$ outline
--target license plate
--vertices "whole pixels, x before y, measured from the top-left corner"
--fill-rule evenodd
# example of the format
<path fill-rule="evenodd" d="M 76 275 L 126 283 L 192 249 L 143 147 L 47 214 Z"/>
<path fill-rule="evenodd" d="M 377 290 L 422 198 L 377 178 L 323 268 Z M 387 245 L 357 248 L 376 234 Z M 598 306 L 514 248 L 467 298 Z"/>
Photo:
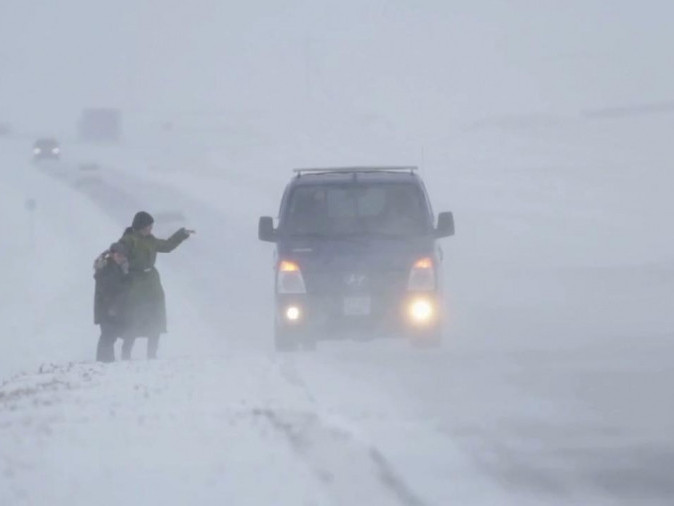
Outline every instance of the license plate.
<path fill-rule="evenodd" d="M 343 303 L 343 310 L 345 315 L 350 316 L 365 316 L 370 314 L 371 310 L 371 297 L 367 296 L 353 296 L 351 297 L 345 297 Z"/>

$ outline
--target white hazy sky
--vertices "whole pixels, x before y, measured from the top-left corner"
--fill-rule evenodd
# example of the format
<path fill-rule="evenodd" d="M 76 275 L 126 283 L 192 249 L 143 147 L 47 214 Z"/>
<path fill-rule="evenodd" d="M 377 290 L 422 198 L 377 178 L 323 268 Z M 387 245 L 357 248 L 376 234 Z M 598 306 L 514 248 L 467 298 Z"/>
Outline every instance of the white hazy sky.
<path fill-rule="evenodd" d="M 488 116 L 517 112 L 574 114 L 585 108 L 659 102 L 671 99 L 674 77 L 669 69 L 673 4 L 664 0 L 631 1 L 493 0 L 477 1 L 310 1 L 306 0 L 234 2 L 199 0 L 185 2 L 142 0 L 106 2 L 83 0 L 1 0 L 0 5 L 0 116 L 30 128 L 71 125 L 83 105 L 121 106 L 128 113 L 159 113 L 165 116 L 208 111 L 252 111 L 281 118 L 313 111 L 344 115 L 374 112 L 407 119 L 410 128 L 473 120 Z"/>

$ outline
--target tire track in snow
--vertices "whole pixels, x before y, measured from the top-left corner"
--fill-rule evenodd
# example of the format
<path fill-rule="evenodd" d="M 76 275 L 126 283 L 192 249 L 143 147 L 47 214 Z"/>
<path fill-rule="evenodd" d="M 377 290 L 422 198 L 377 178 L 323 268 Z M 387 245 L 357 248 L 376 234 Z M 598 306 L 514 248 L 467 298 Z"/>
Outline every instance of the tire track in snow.
<path fill-rule="evenodd" d="M 326 486 L 332 489 L 333 495 L 339 499 L 340 504 L 356 504 L 359 498 L 368 497 L 369 502 L 380 505 L 424 506 L 424 502 L 408 487 L 379 450 L 373 447 L 365 447 L 344 430 L 325 425 L 317 414 L 284 412 L 267 408 L 257 408 L 252 411 L 257 416 L 262 417 L 278 432 L 283 435 L 295 451 L 303 457 L 319 478 Z"/>
<path fill-rule="evenodd" d="M 340 466 L 341 458 L 346 462 L 358 462 L 364 469 L 360 476 L 373 476 L 377 478 L 376 487 L 387 491 L 388 504 L 394 498 L 393 504 L 407 506 L 424 506 L 424 502 L 419 498 L 396 472 L 393 466 L 379 449 L 369 444 L 360 442 L 345 430 L 326 424 L 318 413 L 294 413 L 266 408 L 256 410 L 256 414 L 268 420 L 271 425 L 289 441 L 294 450 L 303 456 L 321 480 L 328 485 L 349 480 L 348 474 L 355 471 L 348 466 Z M 297 369 L 293 357 L 285 357 L 276 364 L 277 371 L 284 380 L 300 391 L 311 405 L 318 406 L 318 401 Z M 323 453 L 327 446 L 333 450 L 327 454 Z"/>
<path fill-rule="evenodd" d="M 424 503 L 411 491 L 395 472 L 392 466 L 379 450 L 375 448 L 370 448 L 370 457 L 378 466 L 380 473 L 380 478 L 396 495 L 400 500 L 401 504 L 408 506 L 423 506 Z"/>

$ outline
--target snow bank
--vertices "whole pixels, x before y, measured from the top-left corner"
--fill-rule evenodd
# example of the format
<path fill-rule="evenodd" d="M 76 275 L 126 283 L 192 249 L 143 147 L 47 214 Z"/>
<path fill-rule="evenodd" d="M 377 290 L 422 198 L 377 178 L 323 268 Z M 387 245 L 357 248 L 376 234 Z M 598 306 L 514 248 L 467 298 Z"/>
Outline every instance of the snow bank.
<path fill-rule="evenodd" d="M 93 325 L 93 259 L 120 235 L 120 227 L 83 195 L 56 181 L 49 172 L 60 170 L 67 162 L 36 165 L 29 163 L 29 143 L 4 141 L 0 155 L 0 210 L 4 219 L 5 238 L 0 245 L 0 261 L 5 267 L 6 277 L 0 288 L 0 317 L 4 323 L 2 353 L 0 357 L 0 377 L 4 378 L 21 370 L 36 369 L 41 363 L 92 360 L 99 329 Z"/>

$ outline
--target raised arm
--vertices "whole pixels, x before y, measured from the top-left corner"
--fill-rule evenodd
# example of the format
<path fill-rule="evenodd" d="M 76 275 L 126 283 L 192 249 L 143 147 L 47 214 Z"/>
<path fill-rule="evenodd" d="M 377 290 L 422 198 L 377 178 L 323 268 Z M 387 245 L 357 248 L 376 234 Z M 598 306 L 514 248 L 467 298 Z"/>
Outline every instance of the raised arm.
<path fill-rule="evenodd" d="M 189 237 L 190 233 L 184 228 L 181 228 L 172 235 L 167 239 L 161 239 L 155 238 L 155 246 L 157 252 L 166 253 L 173 251 L 176 248 L 185 240 Z"/>

